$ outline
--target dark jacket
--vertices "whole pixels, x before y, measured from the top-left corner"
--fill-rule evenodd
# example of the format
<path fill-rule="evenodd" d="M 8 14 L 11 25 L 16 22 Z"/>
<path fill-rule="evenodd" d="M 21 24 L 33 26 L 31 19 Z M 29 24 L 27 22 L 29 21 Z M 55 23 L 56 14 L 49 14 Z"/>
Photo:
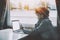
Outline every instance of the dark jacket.
<path fill-rule="evenodd" d="M 30 34 L 28 36 L 21 39 L 19 40 L 58 40 L 57 37 L 57 33 L 52 25 L 51 21 L 47 18 L 39 20 L 37 24 L 36 25 L 36 29 Z"/>

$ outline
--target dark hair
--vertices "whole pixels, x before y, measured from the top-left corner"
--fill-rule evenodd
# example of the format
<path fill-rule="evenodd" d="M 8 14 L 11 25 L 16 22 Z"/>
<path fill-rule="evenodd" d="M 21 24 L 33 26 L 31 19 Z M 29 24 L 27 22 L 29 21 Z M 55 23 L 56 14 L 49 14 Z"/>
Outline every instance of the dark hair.
<path fill-rule="evenodd" d="M 3 19 L 5 12 L 6 4 L 6 0 L 0 0 L 0 29 L 4 28 L 3 27 L 3 23 L 5 22 L 3 22 L 4 18 Z"/>
<path fill-rule="evenodd" d="M 0 20 L 1 18 L 4 13 L 6 5 L 6 0 L 0 0 Z"/>

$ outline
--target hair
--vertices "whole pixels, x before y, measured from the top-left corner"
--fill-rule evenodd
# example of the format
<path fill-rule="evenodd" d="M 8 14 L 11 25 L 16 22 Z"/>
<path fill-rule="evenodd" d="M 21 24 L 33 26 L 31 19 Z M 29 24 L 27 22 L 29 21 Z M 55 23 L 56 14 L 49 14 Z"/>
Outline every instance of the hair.
<path fill-rule="evenodd" d="M 1 19 L 1 18 L 4 13 L 6 5 L 6 0 L 0 0 L 0 21 Z"/>
<path fill-rule="evenodd" d="M 0 0 L 0 30 L 3 29 L 3 25 L 4 21 L 3 23 L 4 18 L 3 18 L 5 13 L 3 12 L 5 12 L 6 4 L 6 0 Z M 6 23 L 5 22 L 5 24 L 6 24 Z"/>
<path fill-rule="evenodd" d="M 47 8 L 43 7 L 39 8 L 37 8 L 36 11 L 37 14 L 41 14 L 45 16 L 43 17 L 48 17 L 49 15 L 49 10 Z"/>

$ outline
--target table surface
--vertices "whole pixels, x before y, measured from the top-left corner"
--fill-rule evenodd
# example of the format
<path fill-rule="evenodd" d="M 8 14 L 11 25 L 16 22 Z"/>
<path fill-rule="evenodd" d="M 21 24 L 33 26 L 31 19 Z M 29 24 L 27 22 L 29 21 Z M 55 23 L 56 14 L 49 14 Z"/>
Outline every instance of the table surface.
<path fill-rule="evenodd" d="M 28 36 L 28 34 L 24 34 L 23 31 L 19 31 L 21 32 L 13 32 L 13 40 L 17 40 L 24 37 Z"/>

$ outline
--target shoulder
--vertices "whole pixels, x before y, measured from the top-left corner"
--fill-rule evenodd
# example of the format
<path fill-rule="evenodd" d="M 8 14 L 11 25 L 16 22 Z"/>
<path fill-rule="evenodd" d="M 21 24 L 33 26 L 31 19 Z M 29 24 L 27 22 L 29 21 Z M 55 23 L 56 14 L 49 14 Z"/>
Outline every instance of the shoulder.
<path fill-rule="evenodd" d="M 45 19 L 41 22 L 46 23 L 50 23 L 52 22 L 48 19 Z"/>
<path fill-rule="evenodd" d="M 44 19 L 43 21 L 42 19 L 42 23 L 41 21 L 40 25 L 45 27 L 46 26 L 47 27 L 52 26 L 52 22 L 48 19 Z"/>

